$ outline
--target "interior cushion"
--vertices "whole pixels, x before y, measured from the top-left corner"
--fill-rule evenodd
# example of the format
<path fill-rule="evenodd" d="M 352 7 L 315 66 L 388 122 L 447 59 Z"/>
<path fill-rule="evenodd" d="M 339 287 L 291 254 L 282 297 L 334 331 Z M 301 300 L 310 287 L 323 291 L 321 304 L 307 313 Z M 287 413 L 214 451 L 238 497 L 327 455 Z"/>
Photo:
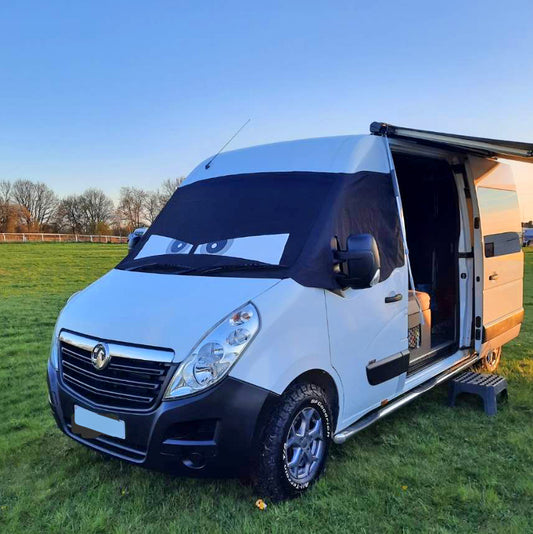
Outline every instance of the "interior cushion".
<path fill-rule="evenodd" d="M 420 303 L 421 309 L 423 311 L 430 309 L 430 295 L 424 292 L 418 291 L 409 290 L 409 296 L 408 301 L 409 299 L 408 312 L 410 314 L 418 312 L 418 307 L 416 303 L 415 296 L 415 292 L 419 303 Z"/>

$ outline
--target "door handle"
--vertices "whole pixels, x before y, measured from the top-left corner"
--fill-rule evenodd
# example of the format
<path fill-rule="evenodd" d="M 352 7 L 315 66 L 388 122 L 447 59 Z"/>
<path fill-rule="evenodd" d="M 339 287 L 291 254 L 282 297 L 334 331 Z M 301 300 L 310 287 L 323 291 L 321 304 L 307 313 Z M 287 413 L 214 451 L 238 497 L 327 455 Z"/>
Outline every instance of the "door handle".
<path fill-rule="evenodd" d="M 490 275 L 489 276 L 489 280 L 497 280 L 499 275 L 497 274 L 499 273 L 494 273 Z"/>
<path fill-rule="evenodd" d="M 397 293 L 396 295 L 385 297 L 385 303 L 391 303 L 401 301 L 403 297 L 401 293 Z"/>

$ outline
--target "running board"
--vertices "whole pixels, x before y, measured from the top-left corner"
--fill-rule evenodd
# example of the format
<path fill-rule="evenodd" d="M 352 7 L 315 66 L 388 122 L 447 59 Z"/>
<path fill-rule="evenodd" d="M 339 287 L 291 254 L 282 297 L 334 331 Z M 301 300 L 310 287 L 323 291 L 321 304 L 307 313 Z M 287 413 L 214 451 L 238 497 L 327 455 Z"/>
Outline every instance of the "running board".
<path fill-rule="evenodd" d="M 476 353 L 463 359 L 452 367 L 416 387 L 383 407 L 373 411 L 360 419 L 344 430 L 334 435 L 333 440 L 336 444 L 341 444 L 357 433 L 363 430 L 387 415 L 410 402 L 419 396 L 473 365 L 479 358 L 479 354 Z"/>

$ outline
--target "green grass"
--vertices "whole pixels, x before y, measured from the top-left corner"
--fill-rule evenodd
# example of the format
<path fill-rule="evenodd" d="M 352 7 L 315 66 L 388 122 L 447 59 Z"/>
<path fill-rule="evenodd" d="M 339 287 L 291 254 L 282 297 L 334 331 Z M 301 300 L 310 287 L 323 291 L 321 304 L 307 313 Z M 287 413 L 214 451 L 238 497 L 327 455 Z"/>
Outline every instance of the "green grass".
<path fill-rule="evenodd" d="M 123 246 L 80 244 L 0 244 L 0 532 L 230 532 L 347 531 L 374 532 L 533 532 L 533 253 L 526 254 L 526 278 L 525 291 L 526 321 L 521 336 L 505 348 L 501 372 L 509 379 L 510 401 L 500 406 L 496 418 L 485 417 L 476 399 L 462 401 L 456 409 L 446 408 L 446 387 L 437 389 L 364 432 L 342 447 L 333 447 L 326 474 L 309 494 L 298 500 L 257 510 L 251 486 L 236 480 L 201 481 L 175 478 L 108 459 L 68 439 L 56 428 L 47 405 L 45 372 L 54 321 L 69 295 L 91 282 L 117 263 L 127 250 Z"/>

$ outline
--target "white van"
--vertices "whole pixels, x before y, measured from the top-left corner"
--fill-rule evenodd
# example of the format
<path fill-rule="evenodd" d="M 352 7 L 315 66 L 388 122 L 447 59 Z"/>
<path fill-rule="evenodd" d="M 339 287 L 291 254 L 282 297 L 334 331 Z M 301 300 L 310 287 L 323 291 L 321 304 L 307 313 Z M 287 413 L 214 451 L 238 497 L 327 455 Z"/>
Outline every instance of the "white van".
<path fill-rule="evenodd" d="M 75 440 L 104 453 L 144 466 L 181 474 L 239 476 L 251 472 L 259 495 L 277 500 L 298 495 L 308 488 L 323 471 L 330 442 L 341 443 L 431 388 L 475 364 L 493 372 L 499 363 L 502 345 L 518 335 L 522 321 L 523 252 L 517 195 L 509 166 L 496 158 L 533 161 L 533 145 L 429 132 L 373 123 L 370 135 L 332 137 L 278 143 L 227 152 L 196 167 L 120 265 L 68 301 L 56 324 L 48 370 L 51 409 L 61 430 Z"/>

